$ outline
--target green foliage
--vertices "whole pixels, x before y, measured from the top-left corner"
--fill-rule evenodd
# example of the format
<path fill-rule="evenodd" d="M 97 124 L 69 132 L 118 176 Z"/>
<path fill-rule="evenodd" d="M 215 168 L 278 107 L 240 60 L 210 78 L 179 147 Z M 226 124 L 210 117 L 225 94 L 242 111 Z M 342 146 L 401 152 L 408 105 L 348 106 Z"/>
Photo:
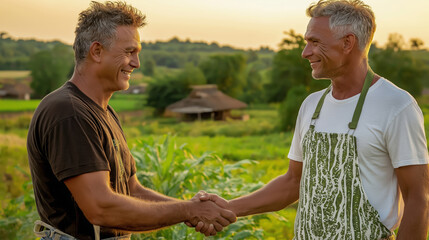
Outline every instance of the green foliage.
<path fill-rule="evenodd" d="M 255 60 L 251 63 L 247 65 L 245 76 L 246 83 L 243 87 L 243 92 L 239 99 L 247 103 L 260 103 L 264 102 L 263 86 L 264 82 L 263 77 L 261 71 L 266 68 L 262 61 Z"/>
<path fill-rule="evenodd" d="M 142 64 L 141 69 L 142 73 L 147 76 L 153 76 L 155 72 L 156 63 L 155 62 L 152 57 L 144 57 L 141 66 Z"/>
<path fill-rule="evenodd" d="M 32 39 L 14 39 L 9 36 L 6 32 L 0 32 L 0 70 L 24 70 L 28 69 L 29 65 L 30 56 L 40 51 L 52 49 L 54 45 L 61 44 L 59 41 L 55 41 L 47 42 L 39 41 Z"/>
<path fill-rule="evenodd" d="M 204 84 L 206 81 L 204 76 L 200 70 L 192 65 L 188 64 L 182 71 L 175 75 L 170 75 L 164 76 L 149 83 L 147 91 L 147 105 L 152 107 L 156 109 L 156 114 L 162 114 L 165 108 L 169 105 L 184 98 L 189 94 L 191 90 L 190 86 L 193 85 Z"/>
<path fill-rule="evenodd" d="M 199 65 L 206 78 L 208 84 L 216 84 L 221 91 L 230 96 L 234 97 L 238 97 L 242 92 L 244 84 L 244 72 L 246 65 L 246 58 L 241 54 L 236 54 L 232 55 L 213 55 Z"/>
<path fill-rule="evenodd" d="M 178 147 L 175 143 L 174 139 L 167 135 L 160 143 L 156 143 L 152 138 L 149 142 L 140 141 L 133 150 L 133 154 L 136 160 L 138 171 L 137 176 L 143 185 L 170 196 L 189 199 L 201 189 L 205 189 L 210 192 L 215 193 L 228 199 L 240 196 L 256 190 L 262 186 L 262 183 L 248 183 L 244 182 L 243 178 L 237 177 L 236 172 L 246 172 L 247 165 L 252 164 L 256 164 L 256 162 L 248 160 L 244 160 L 231 164 L 225 164 L 217 157 L 209 153 L 205 153 L 199 157 L 194 156 L 188 148 L 184 145 Z M 261 239 L 264 235 L 262 229 L 258 228 L 258 223 L 267 216 L 261 215 L 239 219 L 236 223 L 229 226 L 225 231 L 218 233 L 218 238 L 233 239 Z M 134 239 L 203 239 L 202 235 L 194 232 L 181 223 L 170 228 L 149 234 L 144 234 L 132 238 Z"/>
<path fill-rule="evenodd" d="M 164 132 L 174 132 L 178 134 L 168 145 L 174 144 L 176 153 L 175 161 L 183 162 L 185 149 L 192 149 L 192 153 L 187 152 L 188 156 L 193 155 L 193 162 L 205 155 L 204 163 L 197 167 L 204 172 L 206 168 L 221 165 L 235 164 L 232 160 L 250 159 L 259 160 L 259 164 L 242 162 L 244 166 L 231 171 L 231 178 L 240 178 L 244 185 L 258 181 L 266 183 L 278 175 L 286 173 L 288 164 L 287 154 L 292 138 L 292 132 L 279 133 L 276 127 L 277 105 L 251 105 L 251 109 L 247 109 L 243 112 L 250 115 L 250 120 L 246 122 L 233 121 L 223 122 L 215 122 L 209 121 L 186 123 L 178 123 L 175 119 L 153 118 L 146 109 L 138 114 L 126 112 L 119 113 L 130 146 L 136 145 L 135 151 L 141 147 L 134 138 L 130 138 L 130 134 L 141 139 L 142 135 L 146 139 L 140 142 L 153 143 L 151 150 L 165 143 L 151 140 L 147 133 L 153 131 L 155 140 Z M 5 133 L 0 130 L 0 145 L 5 146 L 0 149 L 0 171 L 6 171 L 14 177 L 10 187 L 17 192 L 5 192 L 7 188 L 3 172 L 0 190 L 0 199 L 3 203 L 0 208 L 0 239 L 35 239 L 32 230 L 32 225 L 37 216 L 31 185 L 25 184 L 28 180 L 28 165 L 25 147 L 26 126 L 31 116 L 8 118 L 8 122 L 1 122 L 0 126 L 9 125 L 10 129 Z M 274 214 L 262 215 L 260 220 L 249 223 L 256 224 L 252 229 L 263 230 L 263 236 L 258 238 L 270 240 L 292 238 L 296 204 Z M 181 224 L 161 234 L 152 233 L 148 234 L 135 235 L 132 239 L 186 239 L 205 239 L 202 235 L 194 233 L 194 230 Z M 197 181 L 208 188 L 198 187 L 195 192 L 202 189 L 217 193 L 229 200 L 232 196 L 227 193 L 236 191 L 230 189 L 226 190 L 230 182 L 220 184 L 212 183 L 203 177 L 199 176 Z M 425 131 L 429 133 L 429 97 L 422 96 L 417 99 L 425 117 Z M 224 229 L 224 236 L 215 239 L 234 239 L 229 234 L 239 227 L 234 225 Z M 188 199 L 195 193 L 192 189 L 176 190 L 184 198 Z M 150 167 L 142 166 L 138 170 L 155 173 Z M 131 95 L 113 96 L 124 100 Z M 208 135 L 204 135 L 207 128 L 211 129 Z M 176 179 L 181 174 L 166 178 Z M 169 192 L 174 192 L 171 188 L 166 188 Z M 144 131 L 140 131 L 139 126 L 142 126 Z M 242 230 L 244 235 L 249 230 Z M 212 153 L 204 153 L 208 151 L 217 151 Z M 214 153 L 220 157 L 222 161 L 217 158 Z M 16 132 L 22 137 L 16 137 Z M 246 127 L 240 128 L 241 123 Z M 242 225 L 247 222 L 238 222 Z M 181 153 L 178 147 L 183 149 Z"/>
<path fill-rule="evenodd" d="M 423 80 L 429 76 L 429 69 L 423 61 L 413 55 L 411 51 L 402 50 L 402 45 L 401 38 L 392 36 L 384 49 L 373 48 L 370 57 L 370 64 L 375 72 L 390 80 L 399 87 L 407 91 L 415 97 L 417 97 L 421 95 L 423 88 Z"/>
<path fill-rule="evenodd" d="M 70 47 L 62 44 L 58 44 L 51 50 L 44 50 L 37 53 L 31 56 L 30 63 L 31 75 L 33 79 L 31 83 L 31 86 L 34 91 L 36 96 L 42 97 L 61 86 L 67 79 L 68 75 L 72 70 L 73 64 L 73 53 Z"/>
<path fill-rule="evenodd" d="M 188 39 L 183 41 L 176 37 L 174 37 L 167 41 L 146 42 L 142 42 L 142 46 L 143 52 L 154 50 L 159 51 L 165 51 L 170 52 L 174 51 L 181 52 L 221 52 L 228 53 L 240 51 L 244 50 L 233 48 L 230 46 L 221 46 L 215 42 L 209 43 L 202 41 L 195 41 L 193 42 Z M 274 51 L 267 47 L 262 47 L 256 52 L 263 53 L 271 53 Z"/>
<path fill-rule="evenodd" d="M 279 110 L 280 122 L 280 126 L 281 130 L 286 131 L 290 131 L 294 129 L 299 110 L 302 103 L 308 94 L 307 90 L 303 85 L 299 85 L 291 88 L 288 92 L 287 96 L 280 106 Z"/>
<path fill-rule="evenodd" d="M 280 45 L 283 48 L 274 56 L 273 65 L 271 76 L 271 81 L 265 85 L 266 96 L 268 102 L 280 102 L 284 100 L 289 90 L 294 86 L 303 85 L 311 92 L 322 89 L 328 85 L 328 82 L 314 81 L 311 74 L 312 71 L 308 60 L 302 58 L 301 54 L 305 46 L 305 42 L 303 36 L 294 32 L 292 29 L 288 32 L 284 32 L 287 36 Z"/>
<path fill-rule="evenodd" d="M 29 239 L 34 238 L 32 231 L 32 225 L 37 216 L 30 176 L 28 168 L 27 152 L 25 146 L 25 139 L 20 138 L 13 135 L 6 135 L 2 134 L 0 137 L 0 164 L 2 167 L 0 170 L 0 175 L 2 179 L 0 183 L 0 239 Z"/>
<path fill-rule="evenodd" d="M 316 81 L 313 79 L 311 74 L 312 70 L 308 61 L 302 58 L 301 54 L 305 46 L 305 42 L 303 36 L 296 34 L 292 29 L 288 32 L 284 32 L 287 36 L 280 45 L 283 48 L 274 56 L 273 69 L 271 75 L 271 82 L 265 85 L 265 88 L 268 102 L 283 102 L 279 111 L 280 125 L 282 131 L 290 130 L 294 127 L 300 104 L 310 91 L 311 92 L 322 89 L 330 83 L 326 81 Z"/>
<path fill-rule="evenodd" d="M 25 193 L 25 194 L 10 201 L 5 208 L 2 209 L 0 213 L 0 239 L 36 239 L 32 230 L 34 222 L 39 218 L 36 208 L 32 185 L 30 181 L 25 183 L 22 187 Z"/>
<path fill-rule="evenodd" d="M 0 162 L 1 166 L 3 166 L 0 170 L 0 176 L 2 177 L 2 181 L 0 183 L 0 207 L 3 208 L 9 199 L 19 197 L 23 192 L 21 187 L 25 182 L 30 180 L 29 174 L 28 167 L 25 145 L 23 146 L 12 145 L 13 143 L 9 145 L 5 145 L 5 143 L 0 143 Z M 8 140 L 14 140 L 10 136 Z"/>

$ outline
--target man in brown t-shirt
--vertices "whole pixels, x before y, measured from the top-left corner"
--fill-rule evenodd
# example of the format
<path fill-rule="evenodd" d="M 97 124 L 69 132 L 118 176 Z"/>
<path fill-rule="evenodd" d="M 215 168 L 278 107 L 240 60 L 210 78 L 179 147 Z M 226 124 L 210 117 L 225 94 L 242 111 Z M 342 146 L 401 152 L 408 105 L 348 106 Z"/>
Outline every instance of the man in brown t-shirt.
<path fill-rule="evenodd" d="M 38 235 L 45 239 L 53 239 L 60 236 L 66 239 L 92 239 L 105 238 L 128 239 L 128 232 L 153 230 L 186 221 L 194 226 L 200 221 L 211 227 L 205 232 L 213 234 L 235 221 L 236 217 L 231 211 L 222 208 L 211 202 L 201 202 L 197 200 L 185 201 L 174 199 L 143 187 L 137 180 L 135 162 L 129 150 L 116 113 L 107 103 L 114 92 L 128 88 L 131 71 L 140 66 L 138 55 L 141 49 L 138 28 L 144 25 L 145 17 L 136 9 L 124 3 L 116 3 L 108 2 L 104 4 L 92 2 L 90 7 L 80 14 L 74 46 L 76 67 L 72 78 L 61 87 L 44 98 L 36 110 L 29 129 L 27 144 L 29 160 L 37 207 L 41 220 L 37 225 Z"/>

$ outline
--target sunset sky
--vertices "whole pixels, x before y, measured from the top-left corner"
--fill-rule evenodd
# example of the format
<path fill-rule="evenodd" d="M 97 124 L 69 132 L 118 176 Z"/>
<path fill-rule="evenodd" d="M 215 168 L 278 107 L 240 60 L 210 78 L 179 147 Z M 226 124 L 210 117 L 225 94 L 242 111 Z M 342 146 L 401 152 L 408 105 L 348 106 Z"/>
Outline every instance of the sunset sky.
<path fill-rule="evenodd" d="M 217 42 L 221 45 L 229 45 L 241 48 L 258 48 L 263 45 L 276 49 L 278 44 L 284 36 L 283 32 L 293 28 L 297 33 L 304 34 L 309 19 L 305 14 L 306 8 L 315 0 L 126 0 L 132 5 L 142 11 L 147 17 L 148 25 L 140 30 L 142 41 L 168 40 L 175 36 L 183 40 L 188 38 L 193 41 Z M 14 38 L 34 38 L 40 40 L 59 40 L 69 44 L 73 44 L 74 32 L 77 21 L 78 14 L 89 6 L 89 0 L 1 0 L 0 9 L 0 32 L 6 32 Z M 390 33 L 400 33 L 406 42 L 411 38 L 419 38 L 423 40 L 427 49 L 429 45 L 429 9 L 429 0 L 367 0 L 364 2 L 371 6 L 376 15 L 377 29 L 374 39 L 380 47 L 385 43 Z"/>

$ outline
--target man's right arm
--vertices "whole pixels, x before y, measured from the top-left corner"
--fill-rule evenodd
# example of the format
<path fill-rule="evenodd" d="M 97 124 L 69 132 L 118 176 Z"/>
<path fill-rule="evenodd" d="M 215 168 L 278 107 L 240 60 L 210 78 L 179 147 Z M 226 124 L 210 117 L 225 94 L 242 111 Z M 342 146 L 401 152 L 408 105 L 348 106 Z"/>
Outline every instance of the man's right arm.
<path fill-rule="evenodd" d="M 289 168 L 287 173 L 272 180 L 266 185 L 260 189 L 250 194 L 228 201 L 214 194 L 208 194 L 202 191 L 194 197 L 200 199 L 201 201 L 205 201 L 209 200 L 214 202 L 221 207 L 226 208 L 234 212 L 238 216 L 244 216 L 280 210 L 299 199 L 299 190 L 302 171 L 302 162 L 290 160 Z"/>
<path fill-rule="evenodd" d="M 114 228 L 129 231 L 148 231 L 172 225 L 186 221 L 196 224 L 199 221 L 216 226 L 226 226 L 236 220 L 235 215 L 230 211 L 221 208 L 211 201 L 202 202 L 198 201 L 185 201 L 179 200 L 163 202 L 151 202 L 120 194 L 113 192 L 109 185 L 109 171 L 98 171 L 79 175 L 65 180 L 64 182 L 72 194 L 79 207 L 90 222 L 95 225 Z"/>
<path fill-rule="evenodd" d="M 302 162 L 291 160 L 290 159 L 288 172 L 272 180 L 266 185 L 260 189 L 250 194 L 228 201 L 215 194 L 209 194 L 201 191 L 192 199 L 198 199 L 202 201 L 211 201 L 222 207 L 230 210 L 236 214 L 236 216 L 244 216 L 281 210 L 299 199 L 299 191 L 302 172 Z M 187 223 L 188 226 L 195 226 L 196 231 L 207 235 L 210 234 L 209 226 L 201 221 L 200 220 L 196 226 L 194 223 Z"/>
<path fill-rule="evenodd" d="M 287 173 L 272 180 L 266 185 L 260 189 L 248 195 L 237 198 L 229 201 L 228 208 L 238 216 L 244 216 L 280 210 L 298 200 L 299 196 L 299 189 L 302 171 L 302 162 L 290 160 L 289 168 Z"/>

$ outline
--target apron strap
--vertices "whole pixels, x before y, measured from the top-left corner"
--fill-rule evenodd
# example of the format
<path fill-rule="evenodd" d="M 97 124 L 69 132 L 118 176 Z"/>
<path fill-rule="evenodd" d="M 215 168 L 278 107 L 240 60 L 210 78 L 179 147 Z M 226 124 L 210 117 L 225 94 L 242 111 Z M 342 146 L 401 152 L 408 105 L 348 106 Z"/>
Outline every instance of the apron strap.
<path fill-rule="evenodd" d="M 326 90 L 320 99 L 318 103 L 315 111 L 312 117 L 312 120 L 317 119 L 319 116 L 324 100 L 326 96 L 330 91 L 332 87 L 332 83 Z"/>
<path fill-rule="evenodd" d="M 349 129 L 353 130 L 356 129 L 362 110 L 365 99 L 368 91 L 370 87 L 375 74 L 374 73 L 370 67 L 368 67 L 368 71 L 366 75 L 364 84 L 356 107 L 353 115 L 352 120 L 348 125 Z M 314 113 L 312 117 L 312 121 L 318 118 L 326 96 L 330 91 L 332 87 L 332 83 L 326 90 L 320 99 L 317 105 Z"/>
<path fill-rule="evenodd" d="M 366 75 L 364 84 L 356 107 L 353 116 L 352 120 L 348 125 L 350 129 L 356 129 L 362 110 L 365 99 L 372 82 L 375 74 L 374 73 L 370 67 L 368 67 L 368 71 Z"/>

